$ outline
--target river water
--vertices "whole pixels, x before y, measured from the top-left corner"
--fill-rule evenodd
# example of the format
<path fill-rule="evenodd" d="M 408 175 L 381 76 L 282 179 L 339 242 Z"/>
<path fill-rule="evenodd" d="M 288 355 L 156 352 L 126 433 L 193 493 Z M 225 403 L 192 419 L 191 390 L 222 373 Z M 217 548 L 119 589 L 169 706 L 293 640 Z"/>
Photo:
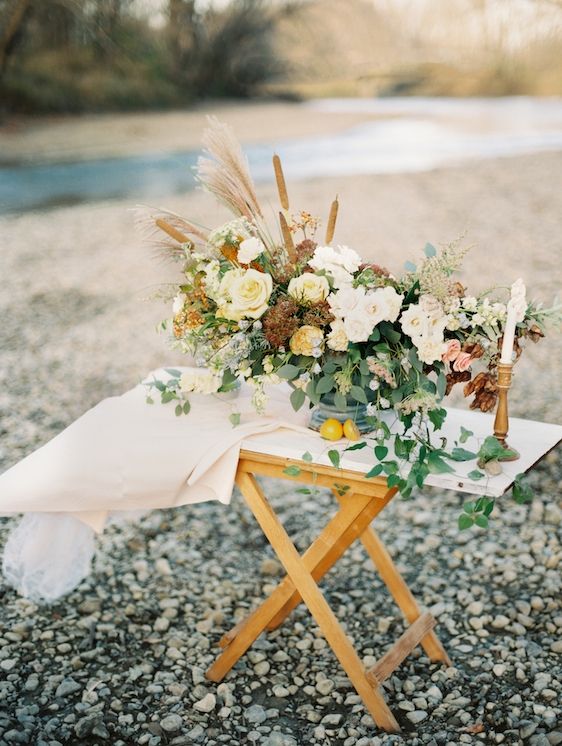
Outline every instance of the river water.
<path fill-rule="evenodd" d="M 368 99 L 328 99 L 303 103 L 312 116 L 329 117 L 333 112 L 350 111 L 368 114 L 376 118 L 337 134 L 319 137 L 274 141 L 245 147 L 255 179 L 259 182 L 271 179 L 271 154 L 274 149 L 282 158 L 287 178 L 291 180 L 340 175 L 405 173 L 457 165 L 470 160 L 502 157 L 562 149 L 562 98 L 542 99 L 525 97 L 494 99 L 402 98 Z M 147 201 L 194 188 L 193 168 L 199 154 L 193 151 L 169 153 L 149 153 L 137 156 L 57 164 L 27 165 L 0 168 L 0 213 L 18 212 L 113 198 Z"/>

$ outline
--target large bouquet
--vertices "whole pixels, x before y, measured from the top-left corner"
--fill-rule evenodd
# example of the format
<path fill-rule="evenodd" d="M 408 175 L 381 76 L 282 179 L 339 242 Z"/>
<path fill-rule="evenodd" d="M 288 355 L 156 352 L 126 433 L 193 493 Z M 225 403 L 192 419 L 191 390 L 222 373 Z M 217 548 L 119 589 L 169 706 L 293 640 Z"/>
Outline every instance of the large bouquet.
<path fill-rule="evenodd" d="M 264 409 L 267 385 L 288 381 L 292 389 L 290 400 L 294 409 L 317 405 L 328 397 L 335 412 L 362 411 L 361 429 L 371 431 L 381 454 L 392 437 L 397 460 L 383 460 L 371 472 L 387 474 L 406 497 L 432 471 L 451 470 L 445 450 L 433 446 L 413 425 L 417 419 L 428 418 L 438 430 L 447 415 L 440 402 L 458 382 L 464 384 L 464 396 L 473 396 L 470 407 L 488 411 L 494 408 L 497 395 L 496 370 L 509 305 L 517 315 L 512 356 L 519 356 L 524 339 L 536 341 L 544 335 L 544 321 L 560 312 L 525 301 L 525 290 L 520 280 L 511 287 L 473 296 L 454 278 L 467 251 L 459 240 L 438 251 L 427 243 L 419 266 L 407 262 L 405 273 L 397 277 L 382 266 L 366 262 L 353 249 L 333 242 L 338 202 L 332 204 L 323 241 L 319 236 L 319 219 L 305 212 L 292 215 L 279 157 L 272 159 L 281 203 L 276 227 L 267 227 L 243 153 L 227 125 L 213 121 L 205 134 L 206 150 L 197 167 L 199 182 L 231 209 L 235 219 L 209 232 L 172 213 L 150 211 L 144 215 L 181 266 L 181 279 L 169 294 L 173 315 L 162 326 L 172 332 L 173 346 L 194 358 L 197 366 L 185 372 L 172 371 L 169 380 L 152 382 L 164 401 L 175 401 L 177 414 L 188 413 L 190 392 L 214 393 L 231 390 L 243 379 L 252 387 L 255 408 Z M 382 412 L 392 409 L 403 424 L 406 435 L 392 436 Z M 400 459 L 408 462 L 408 475 L 401 476 Z"/>

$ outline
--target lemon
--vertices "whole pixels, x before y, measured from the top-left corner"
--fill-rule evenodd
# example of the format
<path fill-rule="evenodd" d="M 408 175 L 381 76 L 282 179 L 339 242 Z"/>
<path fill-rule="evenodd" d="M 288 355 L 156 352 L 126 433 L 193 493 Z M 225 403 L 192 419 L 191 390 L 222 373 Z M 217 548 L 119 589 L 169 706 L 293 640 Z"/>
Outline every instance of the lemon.
<path fill-rule="evenodd" d="M 336 441 L 342 438 L 343 434 L 343 427 L 341 422 L 334 418 L 330 418 L 325 421 L 322 424 L 319 431 L 322 438 L 329 440 Z"/>
<path fill-rule="evenodd" d="M 355 441 L 359 440 L 360 436 L 360 432 L 356 424 L 352 419 L 348 419 L 344 422 L 343 429 L 343 433 L 345 437 L 351 441 Z"/>

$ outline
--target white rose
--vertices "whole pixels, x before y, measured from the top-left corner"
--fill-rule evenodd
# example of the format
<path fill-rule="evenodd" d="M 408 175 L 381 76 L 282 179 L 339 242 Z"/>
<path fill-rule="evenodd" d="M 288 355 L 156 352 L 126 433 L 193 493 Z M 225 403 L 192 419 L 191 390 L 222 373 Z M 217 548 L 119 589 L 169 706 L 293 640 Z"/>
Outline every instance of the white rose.
<path fill-rule="evenodd" d="M 271 294 L 273 285 L 271 275 L 252 269 L 245 270 L 232 270 L 226 273 L 221 283 L 221 292 L 224 286 L 225 293 L 230 302 L 230 312 L 238 314 L 242 317 L 248 317 L 256 319 L 262 316 L 268 307 L 267 303 Z M 233 275 L 232 279 L 227 277 Z"/>
<path fill-rule="evenodd" d="M 390 316 L 390 309 L 388 305 L 386 295 L 381 288 L 376 290 L 366 293 L 361 303 L 361 308 L 369 318 L 372 328 L 385 319 Z"/>
<path fill-rule="evenodd" d="M 173 311 L 174 315 L 178 314 L 183 308 L 186 300 L 186 295 L 183 293 L 178 293 L 175 297 L 173 301 Z"/>
<path fill-rule="evenodd" d="M 366 314 L 363 309 L 358 308 L 344 319 L 344 329 L 349 341 L 357 343 L 367 341 L 374 327 L 371 317 Z"/>
<path fill-rule="evenodd" d="M 325 271 L 332 279 L 334 287 L 338 288 L 351 284 L 353 277 L 353 273 L 357 271 L 361 262 L 360 256 L 353 250 L 346 246 L 338 246 L 336 250 L 330 246 L 320 246 L 315 249 L 313 257 L 309 260 L 309 264 L 313 269 Z"/>
<path fill-rule="evenodd" d="M 333 314 L 337 317 L 342 318 L 348 315 L 363 302 L 365 295 L 365 288 L 361 286 L 357 288 L 347 286 L 341 288 L 335 293 L 330 294 L 327 299 Z"/>
<path fill-rule="evenodd" d="M 264 245 L 257 237 L 252 237 L 244 240 L 240 243 L 237 259 L 240 264 L 249 264 L 259 256 L 265 249 Z"/>
<path fill-rule="evenodd" d="M 427 338 L 422 338 L 414 341 L 416 345 L 419 359 L 423 362 L 429 365 L 436 361 L 440 361 L 447 348 L 447 343 L 431 337 Z"/>
<path fill-rule="evenodd" d="M 393 323 L 399 316 L 404 296 L 400 294 L 398 294 L 394 287 L 388 286 L 380 290 L 384 294 L 388 310 L 388 314 L 385 320 Z"/>
<path fill-rule="evenodd" d="M 337 319 L 331 323 L 330 330 L 326 339 L 327 346 L 334 351 L 346 351 L 347 349 L 349 340 L 345 331 L 344 323 L 339 319 Z"/>
<path fill-rule="evenodd" d="M 288 294 L 298 302 L 305 303 L 318 303 L 325 300 L 330 290 L 326 277 L 307 272 L 290 280 L 288 287 Z"/>
<path fill-rule="evenodd" d="M 429 320 L 427 314 L 416 304 L 411 304 L 407 310 L 403 312 L 400 318 L 400 323 L 404 333 L 411 337 L 413 339 L 415 339 L 428 334 L 429 330 Z"/>

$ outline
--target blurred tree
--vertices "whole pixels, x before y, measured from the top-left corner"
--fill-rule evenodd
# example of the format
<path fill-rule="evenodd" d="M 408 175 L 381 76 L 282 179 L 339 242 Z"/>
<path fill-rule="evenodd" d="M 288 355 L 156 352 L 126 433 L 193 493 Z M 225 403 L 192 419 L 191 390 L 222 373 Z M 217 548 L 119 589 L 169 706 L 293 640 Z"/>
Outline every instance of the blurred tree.
<path fill-rule="evenodd" d="M 0 78 L 5 70 L 10 54 L 13 52 L 22 29 L 25 18 L 30 8 L 31 0 L 16 0 L 14 3 L 9 0 L 5 0 L 0 5 L 0 17 L 2 20 L 2 26 L 0 30 Z"/>
<path fill-rule="evenodd" d="M 177 80 L 186 83 L 186 71 L 193 58 L 197 42 L 197 36 L 196 25 L 198 21 L 195 5 L 195 0 L 169 0 L 168 13 L 168 22 L 167 31 L 172 73 Z"/>

